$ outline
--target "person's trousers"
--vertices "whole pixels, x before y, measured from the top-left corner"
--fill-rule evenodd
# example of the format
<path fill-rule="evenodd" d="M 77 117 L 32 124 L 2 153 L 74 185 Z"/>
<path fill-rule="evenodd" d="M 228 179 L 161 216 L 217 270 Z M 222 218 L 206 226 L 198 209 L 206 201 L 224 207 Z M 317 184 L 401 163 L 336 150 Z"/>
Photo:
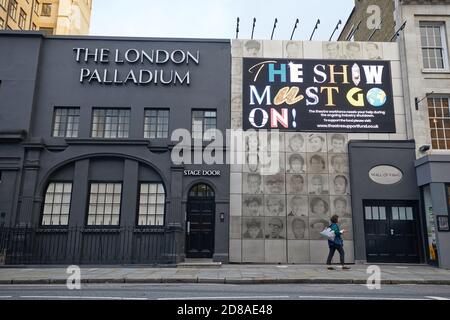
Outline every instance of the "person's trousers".
<path fill-rule="evenodd" d="M 331 265 L 332 260 L 335 252 L 336 250 L 339 252 L 340 256 L 340 261 L 341 265 L 344 265 L 345 257 L 345 255 L 344 250 L 342 245 L 330 245 L 329 248 L 329 254 L 327 260 L 327 265 Z"/>

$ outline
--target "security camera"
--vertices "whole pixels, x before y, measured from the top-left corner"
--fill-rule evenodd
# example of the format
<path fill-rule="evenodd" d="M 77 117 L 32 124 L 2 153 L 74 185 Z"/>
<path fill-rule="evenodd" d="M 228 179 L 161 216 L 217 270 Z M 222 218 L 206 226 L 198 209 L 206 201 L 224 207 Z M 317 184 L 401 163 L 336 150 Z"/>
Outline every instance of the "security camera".
<path fill-rule="evenodd" d="M 424 145 L 420 146 L 419 150 L 420 152 L 424 152 L 428 151 L 431 147 L 430 145 Z"/>

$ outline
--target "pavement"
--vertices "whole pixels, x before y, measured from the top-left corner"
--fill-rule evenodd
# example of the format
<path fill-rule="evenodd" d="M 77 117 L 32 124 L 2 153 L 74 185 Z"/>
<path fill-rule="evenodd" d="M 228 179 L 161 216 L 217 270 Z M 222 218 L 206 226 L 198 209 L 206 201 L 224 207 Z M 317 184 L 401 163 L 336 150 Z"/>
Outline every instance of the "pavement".
<path fill-rule="evenodd" d="M 327 270 L 326 265 L 265 265 L 243 264 L 225 264 L 215 267 L 200 266 L 166 267 L 128 266 L 99 266 L 93 267 L 81 266 L 81 283 L 201 283 L 224 284 L 283 284 L 294 283 L 317 284 L 366 284 L 368 279 L 372 274 L 367 272 L 369 265 L 360 264 L 351 266 L 351 270 L 341 270 L 339 266 L 334 270 Z M 450 270 L 441 269 L 426 265 L 389 265 L 379 265 L 381 272 L 381 284 L 416 284 L 439 285 L 450 285 Z M 65 284 L 69 275 L 66 271 L 67 266 L 41 266 L 15 267 L 1 266 L 0 271 L 0 284 Z"/>

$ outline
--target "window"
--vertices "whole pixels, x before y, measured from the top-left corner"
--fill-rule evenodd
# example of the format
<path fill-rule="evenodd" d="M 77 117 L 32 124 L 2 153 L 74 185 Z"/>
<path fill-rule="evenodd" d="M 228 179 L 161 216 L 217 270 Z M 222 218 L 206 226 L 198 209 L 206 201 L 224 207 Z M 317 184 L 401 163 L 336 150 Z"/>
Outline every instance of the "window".
<path fill-rule="evenodd" d="M 0 16 L 0 30 L 4 29 L 4 21 Z"/>
<path fill-rule="evenodd" d="M 128 138 L 129 134 L 130 110 L 128 109 L 97 109 L 93 108 L 92 128 L 92 132 L 91 136 L 94 138 Z"/>
<path fill-rule="evenodd" d="M 423 61 L 423 67 L 426 69 L 448 69 L 447 52 L 445 37 L 445 29 L 443 23 L 431 23 L 420 23 L 420 28 L 421 42 Z"/>
<path fill-rule="evenodd" d="M 26 19 L 27 19 L 27 15 L 23 9 L 20 9 L 19 19 L 19 23 L 18 23 L 20 28 L 23 29 L 25 29 Z"/>
<path fill-rule="evenodd" d="M 68 225 L 68 221 L 70 208 L 72 187 L 72 183 L 57 182 L 53 182 L 48 185 L 45 197 L 43 213 L 42 218 L 42 225 L 51 225 L 58 226 Z"/>
<path fill-rule="evenodd" d="M 392 207 L 392 218 L 393 220 L 410 221 L 414 220 L 412 207 Z"/>
<path fill-rule="evenodd" d="M 34 13 L 37 15 L 39 15 L 39 1 L 36 1 L 34 5 Z"/>
<path fill-rule="evenodd" d="M 212 110 L 193 110 L 192 113 L 192 139 L 201 139 L 207 130 L 212 129 L 216 129 L 216 111 Z M 205 135 L 205 140 L 209 140 L 215 136 L 214 134 Z"/>
<path fill-rule="evenodd" d="M 45 35 L 50 36 L 48 35 L 53 35 L 53 28 L 49 28 L 42 27 L 41 26 L 39 30 L 43 32 L 44 34 Z"/>
<path fill-rule="evenodd" d="M 366 206 L 365 209 L 365 219 L 368 220 L 386 220 L 386 207 L 375 207 Z"/>
<path fill-rule="evenodd" d="M 168 136 L 169 114 L 169 110 L 165 109 L 149 109 L 145 111 L 144 135 L 145 138 L 167 138 Z"/>
<path fill-rule="evenodd" d="M 47 16 L 47 17 L 51 16 L 52 4 L 50 3 L 42 3 L 41 8 L 41 16 Z"/>
<path fill-rule="evenodd" d="M 6 10 L 8 0 L 0 0 L 0 6 L 4 8 Z"/>
<path fill-rule="evenodd" d="M 53 124 L 53 128 L 52 137 L 62 137 L 69 138 L 78 137 L 79 120 L 80 108 L 55 108 L 54 113 Z"/>
<path fill-rule="evenodd" d="M 444 97 L 437 97 L 435 98 L 428 98 L 428 109 L 430 129 L 431 139 L 433 149 L 450 150 L 450 115 L 449 102 L 448 98 Z"/>
<path fill-rule="evenodd" d="M 141 183 L 140 186 L 139 209 L 138 224 L 139 226 L 154 225 L 163 225 L 164 221 L 165 203 L 165 193 L 163 185 L 160 183 Z"/>
<path fill-rule="evenodd" d="M 91 183 L 90 188 L 88 219 L 87 224 L 89 225 L 106 226 L 110 225 L 115 226 L 119 225 L 121 197 L 121 190 L 122 186 L 121 183 Z"/>
<path fill-rule="evenodd" d="M 9 10 L 9 15 L 15 22 L 17 13 L 17 8 L 18 6 L 17 1 L 13 0 L 11 0 Z"/>

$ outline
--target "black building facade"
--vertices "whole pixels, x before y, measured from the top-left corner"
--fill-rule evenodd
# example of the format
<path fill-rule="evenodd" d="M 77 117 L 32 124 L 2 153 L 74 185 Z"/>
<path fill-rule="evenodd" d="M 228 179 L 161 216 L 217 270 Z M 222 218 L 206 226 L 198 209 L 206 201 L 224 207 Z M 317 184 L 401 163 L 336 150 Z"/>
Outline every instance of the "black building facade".
<path fill-rule="evenodd" d="M 228 40 L 163 39 L 87 37 L 44 37 L 38 33 L 5 33 L 0 34 L 0 222 L 5 231 L 2 235 L 7 263 L 42 263 L 176 263 L 190 257 L 212 258 L 216 261 L 228 262 L 229 166 L 217 164 L 207 166 L 191 164 L 175 164 L 170 156 L 179 139 L 170 139 L 176 128 L 197 135 L 210 128 L 223 131 L 230 126 L 230 44 Z M 206 147 L 206 141 L 197 150 Z"/>

